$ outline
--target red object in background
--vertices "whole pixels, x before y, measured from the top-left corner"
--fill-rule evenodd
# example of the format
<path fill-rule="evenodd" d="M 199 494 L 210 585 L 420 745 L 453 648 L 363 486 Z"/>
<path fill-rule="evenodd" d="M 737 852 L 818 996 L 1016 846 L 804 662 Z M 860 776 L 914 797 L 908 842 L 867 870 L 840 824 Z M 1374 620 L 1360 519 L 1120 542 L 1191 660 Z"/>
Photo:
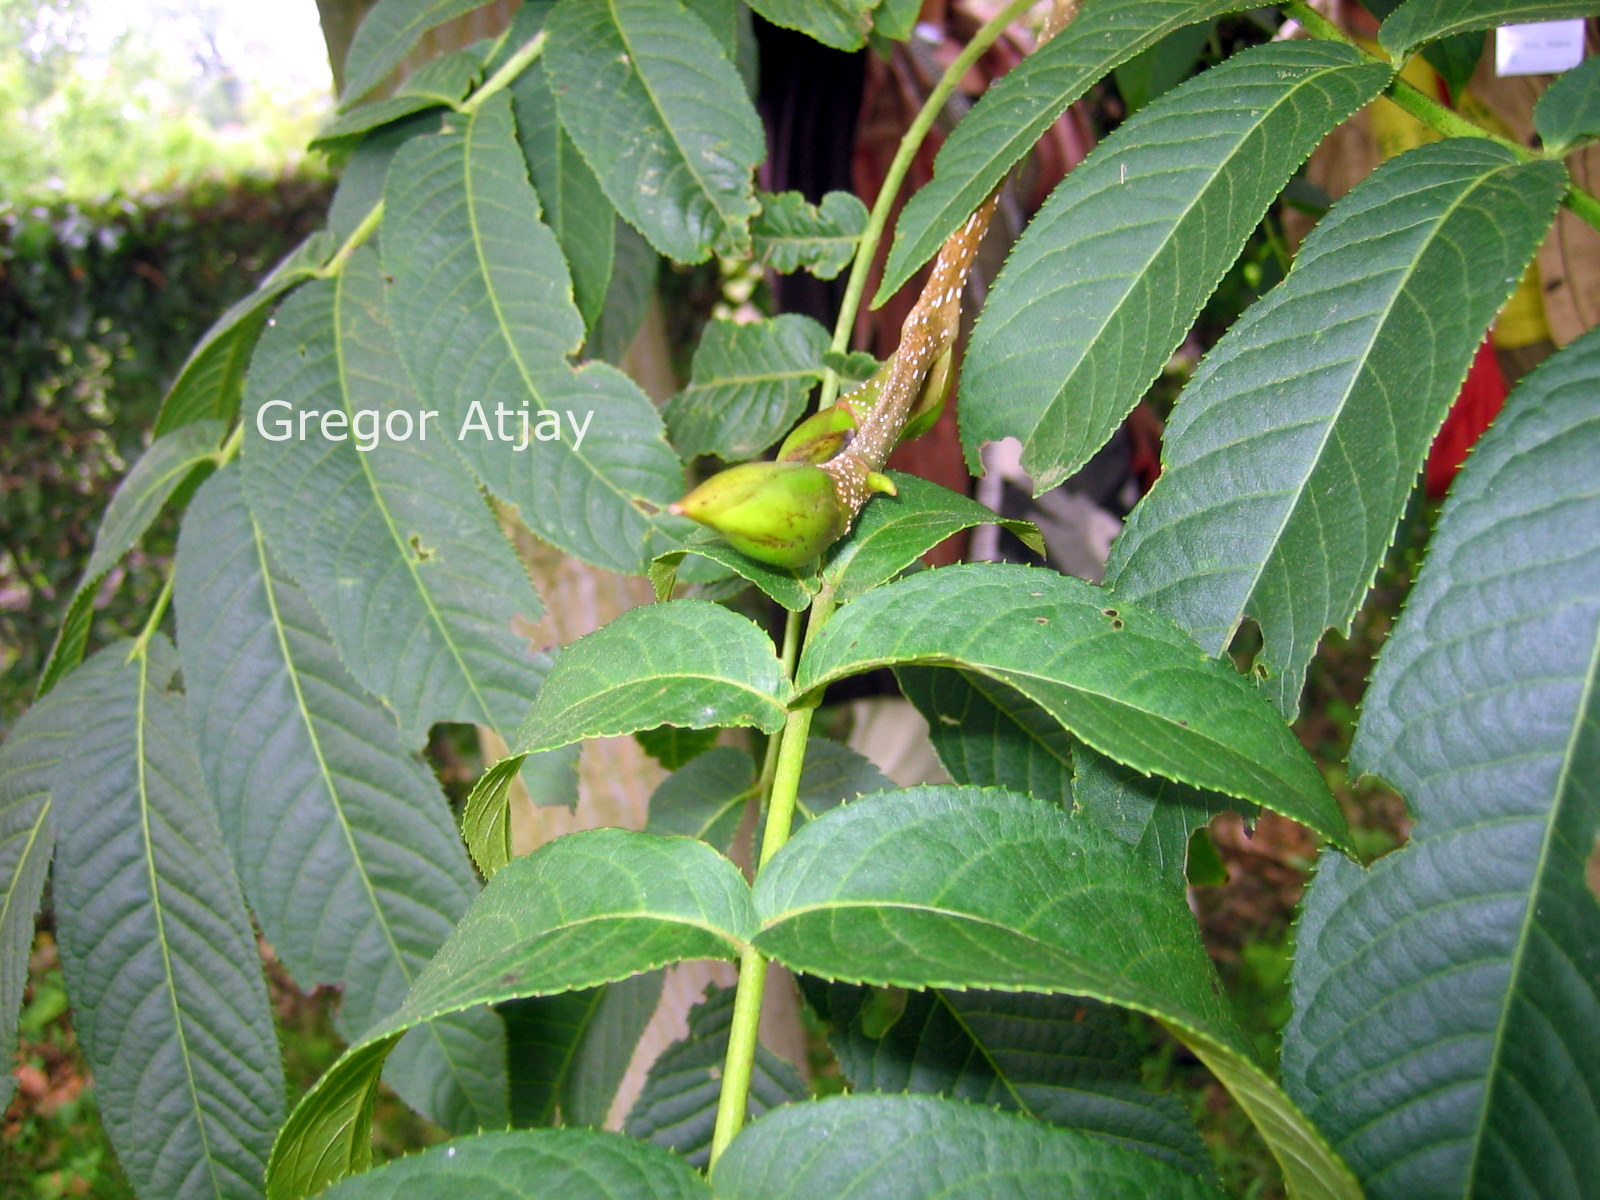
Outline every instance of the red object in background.
<path fill-rule="evenodd" d="M 1425 481 L 1428 496 L 1436 500 L 1444 496 L 1468 453 L 1501 409 L 1508 393 L 1508 388 L 1491 341 L 1486 339 L 1480 346 L 1462 389 L 1432 447 L 1426 464 Z"/>

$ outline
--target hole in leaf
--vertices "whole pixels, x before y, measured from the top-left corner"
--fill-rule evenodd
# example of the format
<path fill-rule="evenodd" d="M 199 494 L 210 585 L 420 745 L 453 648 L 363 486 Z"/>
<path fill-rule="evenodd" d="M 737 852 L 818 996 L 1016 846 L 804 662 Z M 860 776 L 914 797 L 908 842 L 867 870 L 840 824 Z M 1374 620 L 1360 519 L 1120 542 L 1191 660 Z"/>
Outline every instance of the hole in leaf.
<path fill-rule="evenodd" d="M 425 545 L 421 542 L 420 535 L 413 533 L 408 540 L 408 544 L 417 562 L 428 562 L 435 554 L 434 549 Z"/>

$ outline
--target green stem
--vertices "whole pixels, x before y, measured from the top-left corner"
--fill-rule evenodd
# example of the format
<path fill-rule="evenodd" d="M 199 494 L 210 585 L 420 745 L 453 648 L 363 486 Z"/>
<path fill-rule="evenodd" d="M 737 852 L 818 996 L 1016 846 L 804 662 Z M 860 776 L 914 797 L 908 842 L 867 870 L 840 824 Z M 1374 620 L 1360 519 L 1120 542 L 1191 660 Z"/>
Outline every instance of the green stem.
<path fill-rule="evenodd" d="M 786 610 L 780 656 L 786 675 L 792 679 L 798 655 L 799 643 L 800 613 Z M 769 797 L 782 739 L 781 735 L 768 738 L 762 769 L 753 794 L 759 804 Z"/>
<path fill-rule="evenodd" d="M 380 226 L 384 211 L 384 201 L 380 198 L 330 259 L 313 273 L 314 277 L 324 279 L 337 277 L 342 271 L 345 264 L 357 249 L 368 241 Z"/>
<path fill-rule="evenodd" d="M 543 30 L 521 47 L 487 80 L 462 101 L 457 110 L 470 116 L 490 97 L 509 86 L 529 65 L 541 56 L 547 39 L 547 34 Z M 384 201 L 380 198 L 327 263 L 313 273 L 316 278 L 333 278 L 341 273 L 345 264 L 357 248 L 366 243 L 380 226 L 384 211 Z"/>
<path fill-rule="evenodd" d="M 1477 137 L 1492 141 L 1510 150 L 1525 162 L 1540 157 L 1527 148 L 1477 125 L 1396 75 L 1385 90 L 1385 95 L 1406 112 L 1435 131 L 1449 137 Z M 1303 0 L 1284 0 L 1281 6 L 1285 14 L 1297 22 L 1315 37 L 1354 46 L 1375 61 L 1386 61 L 1367 50 Z M 1600 199 L 1572 183 L 1563 200 L 1573 213 L 1595 228 L 1600 230 Z"/>
<path fill-rule="evenodd" d="M 170 605 L 175 585 L 175 571 L 169 566 L 168 573 L 147 617 L 145 624 L 130 650 L 126 661 L 131 662 L 147 653 L 149 643 L 157 631 Z M 211 457 L 219 469 L 236 458 L 242 445 L 243 435 L 243 423 L 236 424 L 226 441 Z"/>
<path fill-rule="evenodd" d="M 758 1042 L 760 1015 L 767 971 L 767 958 L 751 946 L 741 954 L 737 989 L 709 1160 L 714 1164 L 743 1125 Z M 790 711 L 781 734 L 771 744 L 777 747 L 775 755 L 768 749 L 772 770 L 765 831 L 757 861 L 757 875 L 788 838 L 792 826 L 805 750 L 814 714 L 821 694 L 804 699 Z M 825 589 L 812 605 L 806 631 L 807 643 L 818 633 L 834 610 L 831 590 Z M 785 628 L 785 664 L 792 678 L 796 655 L 798 616 L 792 615 Z"/>
<path fill-rule="evenodd" d="M 235 459 L 240 451 L 244 434 L 244 426 L 242 422 L 235 426 L 228 438 L 213 456 L 214 462 L 219 469 Z"/>
<path fill-rule="evenodd" d="M 154 603 L 144 626 L 129 652 L 126 661 L 130 663 L 146 655 L 149 643 L 156 633 L 168 609 L 174 590 L 175 573 L 170 570 Z"/>
<path fill-rule="evenodd" d="M 1032 0 L 1013 0 L 981 27 L 943 74 L 902 138 L 874 203 L 853 263 L 836 323 L 830 350 L 842 353 L 848 348 L 851 332 L 862 299 L 871 265 L 885 230 L 898 192 L 924 139 L 943 106 L 969 68 L 1012 23 L 1032 6 Z M 827 408 L 836 400 L 840 382 L 837 373 L 829 369 L 824 378 L 819 407 Z"/>
<path fill-rule="evenodd" d="M 1596 229 L 1600 231 L 1600 199 L 1574 184 L 1570 184 L 1563 201 L 1572 212 Z"/>
<path fill-rule="evenodd" d="M 460 104 L 458 111 L 469 114 L 473 113 L 488 99 L 511 84 L 525 69 L 541 56 L 547 40 L 547 33 L 542 30 L 517 50 L 489 79 Z"/>

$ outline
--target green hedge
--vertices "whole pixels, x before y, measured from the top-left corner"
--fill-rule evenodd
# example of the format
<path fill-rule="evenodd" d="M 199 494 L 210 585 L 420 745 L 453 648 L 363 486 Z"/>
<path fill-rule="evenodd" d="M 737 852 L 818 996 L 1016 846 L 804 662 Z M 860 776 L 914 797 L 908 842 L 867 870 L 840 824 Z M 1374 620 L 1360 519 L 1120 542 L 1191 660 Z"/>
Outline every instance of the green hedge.
<path fill-rule="evenodd" d="M 0 210 L 0 670 L 0 726 L 27 700 L 110 493 L 144 445 L 167 384 L 209 323 L 322 221 L 329 197 L 326 180 L 297 177 L 220 182 L 174 196 Z M 126 572 L 113 572 L 120 589 L 96 619 L 126 629 L 158 587 L 159 577 L 137 556 Z M 159 557 L 165 540 L 159 535 L 148 544 Z"/>

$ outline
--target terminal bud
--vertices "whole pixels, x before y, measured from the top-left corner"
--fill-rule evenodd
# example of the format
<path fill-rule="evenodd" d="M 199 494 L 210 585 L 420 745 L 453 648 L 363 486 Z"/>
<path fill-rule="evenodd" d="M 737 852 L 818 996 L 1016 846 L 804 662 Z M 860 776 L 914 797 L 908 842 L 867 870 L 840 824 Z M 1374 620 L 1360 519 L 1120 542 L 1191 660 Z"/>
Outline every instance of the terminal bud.
<path fill-rule="evenodd" d="M 773 566 L 794 569 L 810 563 L 847 531 L 850 517 L 840 500 L 833 476 L 810 462 L 756 462 L 741 464 L 711 477 L 674 505 L 670 511 L 688 517 L 716 531 L 736 549 L 754 559 Z"/>

